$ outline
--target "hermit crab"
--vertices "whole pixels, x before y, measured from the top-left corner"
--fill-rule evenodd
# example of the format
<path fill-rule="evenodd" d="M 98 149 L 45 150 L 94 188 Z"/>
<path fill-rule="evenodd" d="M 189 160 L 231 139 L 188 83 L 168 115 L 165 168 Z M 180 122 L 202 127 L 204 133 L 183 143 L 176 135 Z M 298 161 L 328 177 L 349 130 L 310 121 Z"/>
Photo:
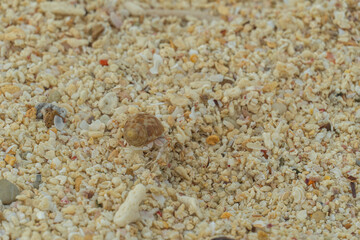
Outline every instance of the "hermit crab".
<path fill-rule="evenodd" d="M 167 141 L 163 135 L 164 133 L 164 128 L 159 119 L 154 116 L 150 114 L 144 113 L 139 113 L 134 116 L 128 119 L 124 126 L 124 137 L 127 143 L 141 150 L 148 150 L 152 148 L 154 144 L 160 148 L 158 155 L 156 159 L 157 160 L 159 159 L 166 145 Z"/>

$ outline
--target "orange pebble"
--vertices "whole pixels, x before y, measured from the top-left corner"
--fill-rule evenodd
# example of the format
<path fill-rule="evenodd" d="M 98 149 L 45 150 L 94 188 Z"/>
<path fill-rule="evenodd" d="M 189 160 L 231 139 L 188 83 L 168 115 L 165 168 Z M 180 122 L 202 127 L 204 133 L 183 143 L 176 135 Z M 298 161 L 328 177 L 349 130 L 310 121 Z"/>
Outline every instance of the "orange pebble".
<path fill-rule="evenodd" d="M 32 118 L 30 119 L 35 119 L 36 117 L 36 108 L 33 107 L 29 109 L 26 111 L 25 117 Z"/>
<path fill-rule="evenodd" d="M 223 219 L 228 219 L 233 215 L 228 212 L 225 212 L 221 214 L 220 218 Z"/>
<path fill-rule="evenodd" d="M 4 161 L 5 159 L 5 163 L 6 161 L 9 165 L 14 166 L 14 165 L 16 161 L 16 157 L 8 154 L 6 155 Z"/>
<path fill-rule="evenodd" d="M 189 26 L 187 29 L 188 33 L 192 33 L 195 29 L 195 25 L 191 25 L 193 26 Z"/>
<path fill-rule="evenodd" d="M 51 131 L 55 133 L 56 135 L 57 133 L 57 129 L 53 127 L 54 128 L 50 128 L 47 132 L 49 135 L 49 131 Z"/>
<path fill-rule="evenodd" d="M 162 224 L 163 222 L 163 226 L 165 229 L 169 228 L 169 224 L 167 222 L 163 221 Z"/>
<path fill-rule="evenodd" d="M 207 138 L 206 140 L 207 144 L 212 145 L 213 145 L 217 144 L 220 140 L 220 138 L 216 135 L 212 135 L 208 137 Z"/>
<path fill-rule="evenodd" d="M 196 54 L 192 54 L 190 57 L 190 61 L 194 63 L 197 61 L 198 57 Z"/>
<path fill-rule="evenodd" d="M 266 42 L 267 46 L 270 48 L 275 48 L 277 46 L 276 42 Z"/>
<path fill-rule="evenodd" d="M 106 59 L 102 59 L 100 60 L 99 61 L 100 65 L 104 66 L 108 66 L 109 64 L 108 65 L 108 60 Z"/>

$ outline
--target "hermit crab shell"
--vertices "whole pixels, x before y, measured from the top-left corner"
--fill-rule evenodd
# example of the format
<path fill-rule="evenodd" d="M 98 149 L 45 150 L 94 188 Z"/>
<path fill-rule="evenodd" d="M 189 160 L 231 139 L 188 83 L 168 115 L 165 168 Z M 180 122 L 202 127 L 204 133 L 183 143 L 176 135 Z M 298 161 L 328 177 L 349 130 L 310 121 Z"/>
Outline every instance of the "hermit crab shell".
<path fill-rule="evenodd" d="M 153 141 L 161 136 L 164 132 L 164 128 L 159 120 L 155 116 L 145 113 L 140 113 L 132 117 L 125 123 L 124 130 L 124 137 L 128 144 L 138 147 L 143 146 Z"/>

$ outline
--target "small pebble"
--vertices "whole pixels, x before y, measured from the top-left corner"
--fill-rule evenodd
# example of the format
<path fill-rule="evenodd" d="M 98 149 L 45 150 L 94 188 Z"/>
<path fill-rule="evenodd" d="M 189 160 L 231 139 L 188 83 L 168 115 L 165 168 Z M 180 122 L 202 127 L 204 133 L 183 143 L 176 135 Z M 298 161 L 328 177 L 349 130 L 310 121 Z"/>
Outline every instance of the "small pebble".
<path fill-rule="evenodd" d="M 14 166 L 16 162 L 16 157 L 8 154 L 6 154 L 5 159 L 4 159 L 6 163 L 12 166 Z"/>
<path fill-rule="evenodd" d="M 302 210 L 298 212 L 297 213 L 296 215 L 298 220 L 303 221 L 307 218 L 307 211 L 306 210 Z"/>
<path fill-rule="evenodd" d="M 117 107 L 118 103 L 118 98 L 116 94 L 117 93 L 111 92 L 107 94 L 99 101 L 99 108 L 102 113 L 107 114 L 111 114 L 113 113 L 115 108 Z"/>
<path fill-rule="evenodd" d="M 35 182 L 34 180 L 33 186 L 34 188 L 39 189 L 39 187 L 42 182 L 41 178 L 41 174 L 37 174 L 36 177 Z"/>
<path fill-rule="evenodd" d="M 1 179 L 3 180 L 0 180 L 0 199 L 4 205 L 6 205 L 10 204 L 15 201 L 16 201 L 16 197 L 20 192 L 17 186 L 14 184 L 5 179 Z"/>
<path fill-rule="evenodd" d="M 61 98 L 61 95 L 59 91 L 55 89 L 51 89 L 48 94 L 47 101 L 49 103 L 55 102 L 59 102 Z"/>
<path fill-rule="evenodd" d="M 207 144 L 212 145 L 213 145 L 217 144 L 220 140 L 220 138 L 216 135 L 213 135 L 209 136 L 206 140 Z"/>
<path fill-rule="evenodd" d="M 261 230 L 259 230 L 258 233 L 258 240 L 265 240 L 269 239 L 268 233 L 265 232 Z"/>
<path fill-rule="evenodd" d="M 4 34 L 4 39 L 8 41 L 14 41 L 20 39 L 24 39 L 26 36 L 26 34 L 22 29 L 18 28 L 12 28 L 11 31 L 8 32 Z"/>
<path fill-rule="evenodd" d="M 78 193 L 79 192 L 81 184 L 83 177 L 79 176 L 77 178 L 76 176 L 75 183 L 75 189 Z"/>
<path fill-rule="evenodd" d="M 110 24 L 116 28 L 119 29 L 121 28 L 123 21 L 121 17 L 115 13 L 113 12 L 111 12 L 110 15 Z"/>
<path fill-rule="evenodd" d="M 360 166 L 360 159 L 357 159 L 356 162 L 357 165 Z"/>
<path fill-rule="evenodd" d="M 286 105 L 282 103 L 277 102 L 272 105 L 272 110 L 277 112 L 281 115 L 286 112 L 287 108 L 287 106 Z"/>
<path fill-rule="evenodd" d="M 126 199 L 119 208 L 115 214 L 114 218 L 113 219 L 115 224 L 119 226 L 119 227 L 123 227 L 131 223 L 136 221 L 140 218 L 140 214 L 139 211 L 140 204 L 146 197 L 146 187 L 141 184 L 137 184 L 129 193 Z"/>
<path fill-rule="evenodd" d="M 61 130 L 60 131 L 64 129 L 65 125 L 62 118 L 57 115 L 55 115 L 54 118 L 54 124 L 57 130 Z"/>
<path fill-rule="evenodd" d="M 0 89 L 3 94 L 8 93 L 13 94 L 20 91 L 20 88 L 18 86 L 12 85 L 5 85 L 0 88 Z"/>
<path fill-rule="evenodd" d="M 89 124 L 84 120 L 83 119 L 80 123 L 79 128 L 80 126 L 80 129 L 84 130 L 88 130 L 89 128 Z"/>
<path fill-rule="evenodd" d="M 312 214 L 311 218 L 315 220 L 316 222 L 320 222 L 321 220 L 325 220 L 325 213 L 321 211 L 316 211 L 316 212 Z"/>
<path fill-rule="evenodd" d="M 92 38 L 93 41 L 96 41 L 100 35 L 101 35 L 105 28 L 100 24 L 97 24 L 93 26 L 90 31 Z"/>
<path fill-rule="evenodd" d="M 178 95 L 176 95 L 172 94 L 169 99 L 172 105 L 177 106 L 184 107 L 190 104 L 190 100 L 184 96 Z"/>

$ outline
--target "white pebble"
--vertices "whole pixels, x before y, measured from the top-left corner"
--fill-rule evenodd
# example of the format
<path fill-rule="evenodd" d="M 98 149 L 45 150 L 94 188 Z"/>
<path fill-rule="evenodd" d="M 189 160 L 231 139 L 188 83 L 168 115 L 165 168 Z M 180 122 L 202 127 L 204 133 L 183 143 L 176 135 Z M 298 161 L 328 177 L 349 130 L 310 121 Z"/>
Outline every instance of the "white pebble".
<path fill-rule="evenodd" d="M 54 177 L 60 181 L 60 185 L 64 185 L 67 180 L 67 176 L 61 175 L 57 175 L 59 176 Z"/>
<path fill-rule="evenodd" d="M 61 212 L 57 212 L 55 218 L 54 219 L 54 223 L 58 223 L 63 221 L 63 217 Z"/>
<path fill-rule="evenodd" d="M 60 159 L 56 157 L 52 159 L 51 161 L 51 165 L 52 165 L 56 168 L 54 169 L 58 169 L 61 165 L 62 162 L 59 160 Z"/>
<path fill-rule="evenodd" d="M 109 93 L 107 93 L 99 102 L 99 109 L 102 113 L 107 114 L 113 114 L 115 108 L 116 110 L 118 103 L 118 98 L 116 94 L 117 93 L 111 92 Z"/>
<path fill-rule="evenodd" d="M 144 10 L 143 8 L 134 3 L 130 1 L 126 2 L 124 4 L 125 9 L 129 11 L 131 15 L 136 15 L 134 16 L 143 15 L 145 11 Z"/>
<path fill-rule="evenodd" d="M 160 206 L 164 206 L 164 204 L 166 200 L 164 196 L 162 195 L 160 195 L 152 194 L 153 198 L 158 201 L 158 204 L 159 202 Z"/>
<path fill-rule="evenodd" d="M 36 217 L 40 220 L 45 219 L 45 213 L 42 211 L 40 211 L 36 213 Z"/>
<path fill-rule="evenodd" d="M 198 55 L 198 51 L 196 50 L 191 49 L 189 52 L 189 56 L 191 56 L 195 54 L 196 55 Z"/>
<path fill-rule="evenodd" d="M 7 70 L 11 68 L 13 64 L 14 63 L 9 63 L 11 62 L 4 64 L 3 66 L 3 70 Z"/>
<path fill-rule="evenodd" d="M 130 223 L 137 221 L 140 217 L 139 208 L 140 203 L 145 199 L 146 195 L 146 189 L 144 185 L 140 184 L 137 184 L 134 189 L 130 191 L 126 199 L 122 205 L 119 208 L 114 217 L 114 223 L 120 227 L 123 227 Z"/>
<path fill-rule="evenodd" d="M 209 80 L 213 82 L 222 82 L 224 78 L 225 77 L 221 74 L 215 74 L 217 75 L 213 75 L 209 76 Z"/>
<path fill-rule="evenodd" d="M 201 220 L 203 217 L 203 215 L 198 204 L 197 199 L 193 198 L 194 197 L 182 196 L 178 195 L 178 198 L 180 202 L 184 203 L 189 210 L 190 213 L 195 213 Z"/>
<path fill-rule="evenodd" d="M 304 221 L 307 217 L 307 211 L 306 210 L 302 210 L 298 212 L 296 216 L 297 216 L 297 217 L 300 221 Z"/>
<path fill-rule="evenodd" d="M 101 120 L 97 120 L 93 122 L 89 127 L 89 131 L 104 131 L 105 129 L 105 124 L 100 121 Z"/>
<path fill-rule="evenodd" d="M 79 128 L 82 130 L 88 130 L 89 128 L 89 124 L 84 120 L 82 120 L 79 125 Z"/>
<path fill-rule="evenodd" d="M 157 54 L 154 54 L 153 59 L 153 67 L 150 69 L 150 73 L 154 74 L 158 74 L 159 73 L 158 70 L 159 66 L 163 63 L 163 60 L 161 56 Z"/>
<path fill-rule="evenodd" d="M 60 131 L 64 129 L 65 125 L 62 118 L 56 115 L 54 118 L 54 124 L 57 130 L 61 130 Z"/>

